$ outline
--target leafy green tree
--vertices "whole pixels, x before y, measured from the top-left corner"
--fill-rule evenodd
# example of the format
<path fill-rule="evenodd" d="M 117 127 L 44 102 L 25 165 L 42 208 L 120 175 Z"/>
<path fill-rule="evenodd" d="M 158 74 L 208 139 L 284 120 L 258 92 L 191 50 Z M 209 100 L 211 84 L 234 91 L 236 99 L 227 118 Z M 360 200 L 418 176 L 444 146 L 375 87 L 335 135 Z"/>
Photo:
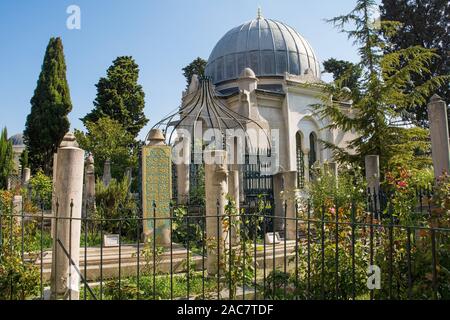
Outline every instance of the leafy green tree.
<path fill-rule="evenodd" d="M 450 12 L 450 2 L 447 0 L 383 0 L 381 7 L 381 16 L 383 20 L 400 21 L 399 32 L 393 34 L 387 35 L 390 41 L 384 49 L 387 52 L 392 52 L 396 50 L 403 49 L 418 45 L 430 49 L 434 49 L 439 56 L 434 57 L 430 61 L 429 70 L 428 74 L 419 75 L 415 74 L 410 77 L 414 85 L 420 85 L 430 80 L 433 76 L 450 74 L 450 24 L 449 20 Z M 416 103 L 418 104 L 408 107 L 409 117 L 413 119 L 422 126 L 428 125 L 427 107 L 425 103 Z M 445 99 L 450 104 L 450 85 L 448 84 L 439 88 L 435 92 Z M 428 100 L 432 96 L 426 96 Z"/>
<path fill-rule="evenodd" d="M 29 152 L 29 161 L 34 173 L 40 168 L 47 174 L 51 174 L 52 170 L 53 155 L 56 151 L 65 134 L 68 132 L 70 125 L 68 117 L 68 113 L 72 110 L 72 106 L 69 89 L 66 77 L 66 67 L 61 38 L 51 38 L 47 47 L 41 71 L 34 94 L 31 100 L 31 112 L 27 117 L 24 135 L 24 141 Z"/>
<path fill-rule="evenodd" d="M 331 58 L 323 62 L 324 72 L 333 74 L 333 78 L 335 81 L 339 79 L 343 79 L 342 85 L 348 88 L 358 94 L 360 90 L 358 81 L 362 74 L 361 67 L 351 62 L 343 60 L 339 60 Z"/>
<path fill-rule="evenodd" d="M 103 174 L 103 166 L 106 159 L 111 159 L 112 163 L 111 169 L 113 177 L 122 178 L 126 168 L 132 166 L 136 166 L 137 162 L 137 157 L 135 149 L 131 147 L 136 143 L 133 137 L 117 120 L 106 117 L 102 117 L 96 122 L 86 121 L 87 134 L 76 129 L 74 134 L 81 148 L 93 154 L 95 161 L 96 174 L 99 176 Z"/>
<path fill-rule="evenodd" d="M 139 69 L 133 58 L 129 56 L 122 56 L 117 58 L 113 61 L 113 65 L 108 68 L 106 77 L 102 77 L 97 84 L 97 95 L 94 104 L 94 109 L 83 118 L 81 120 L 86 127 L 88 122 L 94 123 L 105 117 L 108 117 L 119 122 L 132 136 L 133 138 L 137 137 L 141 129 L 147 124 L 148 120 L 145 116 L 144 112 L 145 102 L 145 95 L 141 85 L 138 85 Z"/>
<path fill-rule="evenodd" d="M 398 136 L 405 132 L 408 128 L 399 120 L 404 111 L 416 105 L 425 103 L 428 96 L 443 84 L 447 83 L 449 77 L 441 76 L 435 76 L 421 84 L 411 85 L 410 80 L 413 76 L 430 74 L 429 65 L 438 56 L 435 52 L 420 46 L 413 46 L 388 53 L 384 53 L 382 49 L 388 45 L 387 41 L 373 25 L 370 13 L 376 5 L 375 0 L 358 0 L 355 8 L 348 14 L 328 20 L 343 32 L 347 33 L 349 38 L 358 46 L 362 75 L 359 81 L 360 95 L 343 90 L 343 83 L 342 78 L 329 85 L 323 85 L 324 89 L 323 103 L 315 106 L 318 114 L 322 117 L 330 120 L 329 129 L 339 129 L 345 131 L 354 131 L 358 134 L 355 139 L 350 140 L 347 149 L 343 149 L 331 143 L 324 142 L 325 146 L 332 149 L 337 160 L 343 162 L 358 163 L 363 166 L 365 156 L 373 154 L 380 156 L 380 165 L 383 171 L 392 165 L 391 160 L 401 151 L 394 147 L 399 140 Z M 399 23 L 382 20 L 379 26 L 385 35 L 393 35 L 398 29 Z M 342 101 L 348 101 L 350 97 L 354 101 L 351 114 L 342 105 Z M 333 97 L 331 102 L 329 96 Z"/>
<path fill-rule="evenodd" d="M 192 62 L 182 69 L 184 77 L 186 78 L 187 86 L 188 87 L 191 81 L 193 75 L 195 74 L 199 76 L 204 76 L 205 69 L 206 67 L 207 61 L 199 57 L 196 58 L 196 59 L 192 61 Z"/>
<path fill-rule="evenodd" d="M 0 137 L 0 189 L 5 189 L 7 186 L 8 177 L 13 169 L 13 151 L 12 142 L 8 140 L 7 130 L 6 127 L 2 131 Z"/>
<path fill-rule="evenodd" d="M 52 179 L 44 174 L 40 169 L 30 180 L 29 182 L 31 186 L 31 199 L 35 205 L 39 208 L 43 207 L 45 209 L 51 209 L 52 191 Z"/>

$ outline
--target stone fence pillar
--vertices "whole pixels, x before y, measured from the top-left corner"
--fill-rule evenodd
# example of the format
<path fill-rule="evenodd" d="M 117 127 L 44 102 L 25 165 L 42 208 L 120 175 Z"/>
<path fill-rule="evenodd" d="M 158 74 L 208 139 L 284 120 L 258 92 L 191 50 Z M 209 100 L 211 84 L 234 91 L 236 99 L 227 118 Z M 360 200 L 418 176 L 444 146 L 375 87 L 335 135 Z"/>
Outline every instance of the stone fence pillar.
<path fill-rule="evenodd" d="M 104 185 L 108 187 L 111 182 L 112 178 L 111 173 L 111 160 L 109 159 L 107 159 L 104 164 L 104 168 L 102 180 Z"/>
<path fill-rule="evenodd" d="M 81 212 L 83 188 L 84 156 L 85 152 L 79 148 L 74 136 L 72 133 L 68 133 L 64 138 L 58 150 L 56 174 L 55 184 L 56 198 L 58 205 L 56 221 L 54 228 L 54 236 L 52 256 L 51 280 L 51 299 L 71 299 L 75 300 L 79 299 L 79 284 L 80 278 L 78 273 L 79 267 L 80 236 L 81 228 Z"/>
<path fill-rule="evenodd" d="M 291 240 L 296 240 L 296 219 L 297 215 L 296 208 L 296 201 L 297 179 L 297 171 L 291 171 L 283 173 L 284 179 L 283 201 L 283 205 L 285 224 L 285 235 L 286 239 Z"/>
<path fill-rule="evenodd" d="M 428 105 L 428 114 L 432 147 L 432 156 L 435 175 L 436 178 L 440 177 L 444 172 L 450 173 L 450 158 L 449 135 L 448 129 L 447 106 L 445 102 L 437 95 L 434 95 L 431 99 Z"/>
<path fill-rule="evenodd" d="M 207 256 L 207 270 L 209 275 L 215 275 L 224 271 L 219 269 L 218 260 L 222 261 L 225 247 L 224 245 L 227 240 L 227 234 L 223 231 L 222 219 L 225 214 L 226 196 L 228 192 L 227 178 L 228 178 L 226 151 L 220 150 L 204 151 L 205 165 L 205 180 L 206 200 L 206 237 L 209 242 L 207 245 L 208 249 Z"/>
<path fill-rule="evenodd" d="M 380 185 L 380 178 L 379 159 L 379 155 L 369 155 L 365 157 L 365 169 L 367 185 L 371 201 L 374 205 L 373 212 L 377 212 L 380 208 L 380 201 L 379 197 Z"/>
<path fill-rule="evenodd" d="M 380 177 L 379 160 L 379 156 L 377 155 L 369 155 L 365 157 L 365 171 L 368 189 L 369 189 L 371 193 L 376 192 L 374 193 L 378 193 L 380 188 Z"/>
<path fill-rule="evenodd" d="M 236 206 L 236 211 L 237 217 L 233 217 L 233 224 L 237 226 L 240 219 L 239 214 L 240 216 L 240 194 L 239 190 L 240 186 L 239 181 L 239 170 L 233 170 L 229 172 L 228 181 L 228 193 L 235 202 Z M 232 245 L 235 245 L 239 243 L 239 227 L 235 226 L 232 230 Z"/>
<path fill-rule="evenodd" d="M 182 147 L 181 163 L 176 165 L 177 175 L 177 200 L 178 204 L 185 205 L 188 203 L 190 190 L 190 164 L 193 159 L 190 159 L 191 147 L 190 139 L 186 136 L 182 135 L 178 141 L 178 143 L 181 143 Z"/>
<path fill-rule="evenodd" d="M 87 217 L 95 211 L 95 174 L 94 159 L 91 153 L 86 160 L 85 184 L 84 187 L 83 213 L 83 217 Z"/>
<path fill-rule="evenodd" d="M 18 195 L 17 195 L 13 197 L 13 212 L 14 220 L 20 222 L 22 221 L 23 211 L 23 201 L 22 196 Z"/>
<path fill-rule="evenodd" d="M 30 168 L 23 168 L 22 177 L 22 184 L 25 186 L 27 186 L 31 177 L 31 172 Z"/>

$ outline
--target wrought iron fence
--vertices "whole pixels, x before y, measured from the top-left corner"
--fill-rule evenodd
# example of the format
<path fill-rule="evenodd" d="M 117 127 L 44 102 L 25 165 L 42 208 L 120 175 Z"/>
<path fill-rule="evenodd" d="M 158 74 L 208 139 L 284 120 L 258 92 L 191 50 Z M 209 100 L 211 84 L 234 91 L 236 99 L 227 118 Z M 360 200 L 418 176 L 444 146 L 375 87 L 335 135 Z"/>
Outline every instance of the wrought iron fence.
<path fill-rule="evenodd" d="M 78 290 L 71 280 L 79 277 L 79 299 L 93 300 L 115 299 L 358 299 L 450 299 L 450 230 L 433 217 L 428 194 L 424 194 L 416 210 L 423 218 L 418 225 L 400 224 L 391 206 L 383 200 L 386 195 L 377 194 L 367 196 L 367 205 L 363 208 L 354 203 L 316 206 L 309 200 L 294 202 L 296 215 L 289 212 L 289 200 L 284 203 L 284 216 L 272 216 L 267 209 L 274 203 L 262 200 L 241 207 L 239 212 L 233 211 L 234 205 L 230 201 L 226 206 L 226 215 L 219 215 L 220 210 L 206 215 L 204 206 L 192 214 L 184 207 L 172 206 L 170 218 L 143 217 L 139 208 L 119 208 L 116 217 L 94 214 L 78 219 L 69 218 L 69 223 L 81 222 L 79 265 L 74 260 L 74 253 L 55 237 L 61 217 L 46 213 L 42 210 L 32 213 L 27 212 L 13 213 L 13 208 L 3 208 L 0 214 L 0 299 L 47 299 L 55 277 L 51 277 L 52 264 L 63 258 L 67 260 L 69 275 L 67 291 L 63 294 L 71 300 L 73 290 Z M 152 221 L 154 227 L 159 220 L 167 221 L 171 240 L 168 246 L 161 248 L 155 240 L 156 230 L 144 243 L 141 238 L 143 222 Z M 207 236 L 207 219 L 219 224 L 216 237 Z M 108 243 L 103 236 L 117 234 L 117 243 Z M 281 220 L 282 230 L 272 230 L 275 219 Z M 58 247 L 56 255 L 52 255 L 52 247 Z M 279 238 L 278 232 L 286 236 Z"/>

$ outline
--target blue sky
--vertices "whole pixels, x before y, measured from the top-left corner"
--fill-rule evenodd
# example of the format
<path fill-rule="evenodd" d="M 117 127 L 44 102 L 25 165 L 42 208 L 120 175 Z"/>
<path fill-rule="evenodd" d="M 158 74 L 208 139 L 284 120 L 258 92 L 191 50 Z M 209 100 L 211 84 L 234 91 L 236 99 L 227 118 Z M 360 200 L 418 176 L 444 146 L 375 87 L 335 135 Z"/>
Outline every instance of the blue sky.
<path fill-rule="evenodd" d="M 179 105 L 182 91 L 185 87 L 185 80 L 180 69 L 198 56 L 207 59 L 217 41 L 230 29 L 256 17 L 257 9 L 261 5 L 263 16 L 282 21 L 293 27 L 309 41 L 322 61 L 332 57 L 353 61 L 357 60 L 356 50 L 348 39 L 323 20 L 349 11 L 354 5 L 354 0 L 322 0 L 318 1 L 300 0 L 166 0 L 162 1 L 142 0 L 38 0 L 1 0 L 0 5 L 0 122 L 0 127 L 7 126 L 9 135 L 23 131 L 27 115 L 30 110 L 30 100 L 33 94 L 41 67 L 44 53 L 50 37 L 59 36 L 63 39 L 67 68 L 67 75 L 74 109 L 70 114 L 71 128 L 84 129 L 79 119 L 92 109 L 96 93 L 95 85 L 117 56 L 132 55 L 140 67 L 140 82 L 146 94 L 146 105 L 145 112 L 150 121 L 140 134 L 141 139 L 152 125 Z M 68 30 L 66 26 L 67 7 L 74 4 L 81 8 L 81 30 Z"/>

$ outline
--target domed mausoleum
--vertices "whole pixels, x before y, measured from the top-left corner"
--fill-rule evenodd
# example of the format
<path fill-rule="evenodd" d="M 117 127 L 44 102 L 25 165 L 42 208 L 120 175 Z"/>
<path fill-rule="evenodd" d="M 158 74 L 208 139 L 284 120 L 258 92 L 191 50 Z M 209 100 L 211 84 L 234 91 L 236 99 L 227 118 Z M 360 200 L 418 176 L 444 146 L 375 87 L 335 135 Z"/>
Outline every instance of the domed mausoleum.
<path fill-rule="evenodd" d="M 320 80 L 320 65 L 317 57 L 309 42 L 295 30 L 286 24 L 273 20 L 263 18 L 259 13 L 257 18 L 232 29 L 223 36 L 215 46 L 208 60 L 206 75 L 212 78 L 214 85 L 237 79 L 246 66 L 253 70 L 257 77 L 274 77 L 283 78 L 286 73 L 296 76 L 301 76 L 308 72 Z"/>
<path fill-rule="evenodd" d="M 303 189 L 308 181 L 312 179 L 314 174 L 313 166 L 325 163 L 334 163 L 332 152 L 324 148 L 321 141 L 327 141 L 346 148 L 347 142 L 354 137 L 353 133 L 326 129 L 329 123 L 328 119 L 321 119 L 312 111 L 312 105 L 322 103 L 320 60 L 309 42 L 294 29 L 285 23 L 265 18 L 258 12 L 257 18 L 233 28 L 224 35 L 213 48 L 207 63 L 205 74 L 211 83 L 213 94 L 199 94 L 205 87 L 205 81 L 194 76 L 187 91 L 183 93 L 182 103 L 179 113 L 182 121 L 192 115 L 194 108 L 190 106 L 193 100 L 208 104 L 209 100 L 217 100 L 217 109 L 235 119 L 241 117 L 251 120 L 242 125 L 240 123 L 235 127 L 250 128 L 263 128 L 271 140 L 269 144 L 271 154 L 277 159 L 272 164 L 272 173 L 265 175 L 260 172 L 261 162 L 253 167 L 246 165 L 235 166 L 232 170 L 239 170 L 240 190 L 240 201 L 247 203 L 259 194 L 266 194 L 275 200 L 276 215 L 282 215 L 281 191 L 289 189 Z M 177 171 L 177 196 L 179 201 L 184 202 L 189 198 L 189 191 L 198 175 L 196 171 L 179 165 Z M 216 126 L 210 118 L 218 116 L 202 110 L 198 112 L 195 121 L 201 121 L 204 127 Z M 351 113 L 351 102 L 341 104 L 344 112 Z M 255 144 L 262 141 L 253 137 Z M 228 123 L 222 119 L 225 128 Z"/>

